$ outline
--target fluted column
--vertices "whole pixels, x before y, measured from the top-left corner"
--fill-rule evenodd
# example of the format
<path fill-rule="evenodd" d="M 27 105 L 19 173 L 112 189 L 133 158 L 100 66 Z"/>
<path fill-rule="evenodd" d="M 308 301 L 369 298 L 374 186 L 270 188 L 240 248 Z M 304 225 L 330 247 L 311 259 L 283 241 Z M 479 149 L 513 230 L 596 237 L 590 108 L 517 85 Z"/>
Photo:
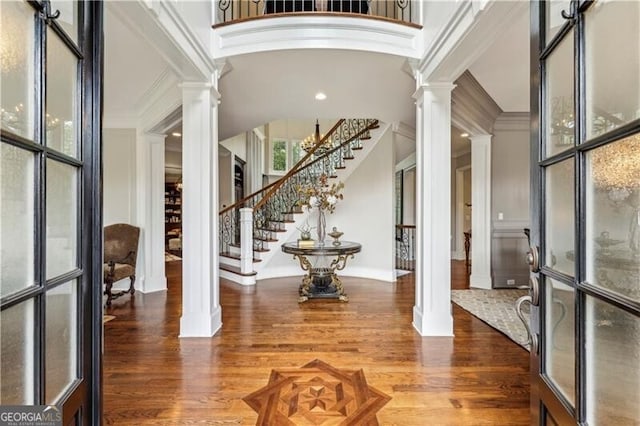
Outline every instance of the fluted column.
<path fill-rule="evenodd" d="M 453 336 L 453 324 L 450 295 L 450 279 L 451 181 L 451 92 L 455 85 L 447 83 L 421 85 L 414 95 L 416 99 L 416 282 L 416 299 L 413 311 L 413 325 L 422 336 Z"/>
<path fill-rule="evenodd" d="M 182 201 L 183 223 L 183 276 L 182 315 L 180 323 L 180 337 L 203 337 L 212 336 L 222 326 L 219 300 L 218 239 L 218 102 L 220 95 L 212 85 L 205 83 L 185 83 L 181 85 L 183 93 L 183 182 Z"/>

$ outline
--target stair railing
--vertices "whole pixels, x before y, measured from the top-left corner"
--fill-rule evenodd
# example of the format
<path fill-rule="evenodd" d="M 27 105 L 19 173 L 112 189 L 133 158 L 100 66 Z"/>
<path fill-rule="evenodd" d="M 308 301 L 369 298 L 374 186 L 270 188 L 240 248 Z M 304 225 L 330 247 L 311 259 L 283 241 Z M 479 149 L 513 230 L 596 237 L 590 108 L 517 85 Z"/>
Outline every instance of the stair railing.
<path fill-rule="evenodd" d="M 362 140 L 370 139 L 370 130 L 378 127 L 378 121 L 370 119 L 343 119 L 338 121 L 326 135 L 284 176 L 271 184 L 220 211 L 219 218 L 219 241 L 221 253 L 228 253 L 232 245 L 240 245 L 241 265 L 248 265 L 247 259 L 253 259 L 253 251 L 265 251 L 266 243 L 277 240 L 275 234 L 284 231 L 286 221 L 291 221 L 299 200 L 298 188 L 302 185 L 314 182 L 323 174 L 334 176 L 337 169 L 345 168 L 345 159 L 353 158 L 353 150 L 362 149 Z M 323 154 L 315 156 L 316 151 L 330 138 L 332 149 L 323 150 Z M 242 220 L 244 227 L 240 227 L 241 217 L 245 218 L 253 212 L 252 230 L 248 228 L 246 219 Z M 248 240 L 248 235 L 252 235 L 253 247 L 242 246 L 239 242 Z"/>

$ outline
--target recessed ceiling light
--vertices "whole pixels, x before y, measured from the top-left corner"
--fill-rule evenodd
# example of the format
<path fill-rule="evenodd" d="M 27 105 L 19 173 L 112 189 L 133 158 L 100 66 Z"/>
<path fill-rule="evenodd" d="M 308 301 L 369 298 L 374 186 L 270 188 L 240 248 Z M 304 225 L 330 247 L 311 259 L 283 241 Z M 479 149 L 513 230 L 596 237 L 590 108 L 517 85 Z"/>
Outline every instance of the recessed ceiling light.
<path fill-rule="evenodd" d="M 326 94 L 322 92 L 318 92 L 315 96 L 315 99 L 318 100 L 325 100 L 327 98 Z"/>
<path fill-rule="evenodd" d="M 180 137 L 181 135 L 181 133 L 179 132 L 174 132 L 173 131 L 172 136 L 176 137 Z"/>
<path fill-rule="evenodd" d="M 461 133 L 460 136 L 464 138 L 469 137 L 469 133 Z"/>

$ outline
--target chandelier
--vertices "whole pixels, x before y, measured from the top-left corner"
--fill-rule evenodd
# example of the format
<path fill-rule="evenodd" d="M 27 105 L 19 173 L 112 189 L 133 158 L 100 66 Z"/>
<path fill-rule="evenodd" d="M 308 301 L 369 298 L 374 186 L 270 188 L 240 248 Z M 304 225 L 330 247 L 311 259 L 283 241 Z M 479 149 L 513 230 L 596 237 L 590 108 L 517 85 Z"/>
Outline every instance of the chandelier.
<path fill-rule="evenodd" d="M 307 136 L 300 144 L 301 148 L 307 152 L 311 151 L 324 137 L 324 134 L 320 134 L 319 127 L 319 123 L 316 119 L 315 130 L 314 134 Z M 331 138 L 327 138 L 322 145 L 317 148 L 315 152 L 316 155 L 320 155 L 324 153 L 333 148 L 333 144 Z"/>
<path fill-rule="evenodd" d="M 635 190 L 640 189 L 640 134 L 637 134 L 597 149 L 592 152 L 592 167 L 591 172 L 595 185 L 599 188 L 607 190 Z"/>

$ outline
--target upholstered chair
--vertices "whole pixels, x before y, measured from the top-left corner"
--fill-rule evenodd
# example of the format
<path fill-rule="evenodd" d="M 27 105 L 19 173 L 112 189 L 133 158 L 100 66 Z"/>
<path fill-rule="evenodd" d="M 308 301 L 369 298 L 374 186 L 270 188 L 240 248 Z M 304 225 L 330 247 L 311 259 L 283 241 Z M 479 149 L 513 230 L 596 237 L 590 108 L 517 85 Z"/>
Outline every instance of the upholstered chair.
<path fill-rule="evenodd" d="M 121 223 L 107 226 L 104 229 L 104 255 L 103 266 L 104 282 L 106 286 L 104 293 L 107 297 L 106 305 L 110 306 L 112 300 L 128 293 L 133 294 L 135 290 L 134 288 L 138 245 L 140 228 L 130 225 Z M 113 283 L 126 278 L 130 278 L 130 287 L 127 291 L 123 291 L 115 293 L 112 292 Z"/>

